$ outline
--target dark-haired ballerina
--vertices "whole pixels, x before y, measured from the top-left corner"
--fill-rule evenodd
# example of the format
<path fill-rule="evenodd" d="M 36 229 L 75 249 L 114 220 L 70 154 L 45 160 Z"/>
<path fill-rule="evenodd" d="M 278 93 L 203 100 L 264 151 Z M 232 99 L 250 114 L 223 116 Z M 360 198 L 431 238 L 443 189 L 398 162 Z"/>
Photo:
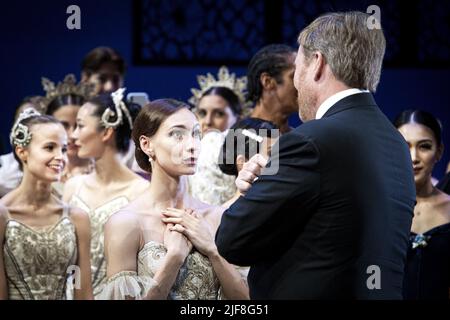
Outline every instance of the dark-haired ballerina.
<path fill-rule="evenodd" d="M 280 130 L 282 134 L 292 130 L 288 122 L 289 116 L 298 111 L 297 92 L 293 83 L 293 78 L 295 66 L 294 63 L 296 53 L 295 49 L 289 46 L 281 44 L 271 44 L 262 48 L 254 55 L 250 61 L 247 70 L 248 88 L 248 97 L 255 105 L 251 113 L 251 117 L 265 120 L 274 123 Z"/>
<path fill-rule="evenodd" d="M 119 90 L 111 95 L 105 94 L 88 100 L 80 109 L 77 116 L 77 128 L 73 134 L 76 140 L 75 144 L 79 147 L 78 154 L 79 158 L 95 158 L 95 169 L 91 174 L 78 176 L 71 179 L 66 183 L 63 199 L 89 213 L 91 221 L 91 262 L 94 296 L 99 293 L 106 278 L 106 265 L 104 257 L 103 234 L 104 225 L 109 217 L 138 196 L 148 188 L 148 182 L 127 168 L 119 159 L 118 154 L 128 151 L 133 120 L 137 110 L 131 110 L 122 100 L 123 91 Z"/>
<path fill-rule="evenodd" d="M 256 154 L 260 154 L 267 159 L 270 155 L 272 146 L 275 142 L 279 135 L 276 125 L 268 121 L 255 118 L 247 118 L 240 121 L 230 128 L 223 144 L 219 159 L 219 166 L 222 172 L 236 178 L 244 163 Z M 237 189 L 235 195 L 229 200 L 221 205 L 225 208 L 229 208 L 241 195 Z M 234 143 L 228 145 L 229 140 Z M 229 145 L 234 147 L 229 149 Z"/>
<path fill-rule="evenodd" d="M 81 106 L 92 94 L 93 87 L 84 83 L 76 83 L 76 77 L 72 74 L 67 74 L 63 81 L 56 85 L 48 79 L 44 78 L 42 80 L 43 87 L 46 92 L 46 96 L 41 99 L 45 114 L 50 115 L 54 117 L 61 122 L 65 129 L 68 137 L 68 142 L 67 153 L 68 161 L 60 181 L 52 184 L 58 196 L 62 197 L 65 182 L 70 178 L 77 175 L 90 173 L 93 169 L 93 164 L 90 158 L 82 159 L 77 156 L 78 148 L 75 144 L 75 140 L 73 136 L 76 126 L 76 119 L 77 113 Z"/>
<path fill-rule="evenodd" d="M 193 111 L 196 115 L 199 122 L 202 134 L 201 147 L 202 151 L 199 156 L 197 171 L 194 175 L 187 177 L 189 193 L 194 197 L 208 204 L 215 205 L 220 205 L 231 198 L 235 194 L 236 190 L 233 177 L 222 173 L 218 166 L 218 160 L 220 149 L 229 128 L 233 125 L 241 118 L 246 116 L 249 112 L 245 99 L 247 81 L 245 77 L 237 78 L 234 73 L 230 73 L 227 67 L 223 66 L 218 71 L 217 79 L 210 74 L 198 76 L 199 89 L 194 88 L 190 90 L 193 94 L 189 101 L 194 106 Z"/>
<path fill-rule="evenodd" d="M 110 218 L 105 227 L 105 253 L 107 260 L 108 283 L 100 299 L 217 299 L 223 297 L 230 299 L 248 299 L 248 288 L 245 281 L 237 270 L 219 255 L 213 239 L 224 208 L 207 205 L 193 198 L 187 193 L 181 180 L 184 175 L 192 175 L 195 171 L 200 145 L 200 126 L 194 114 L 188 110 L 188 106 L 175 100 L 161 99 L 152 102 L 141 110 L 134 124 L 133 139 L 138 148 L 136 154 L 137 160 L 142 169 L 152 173 L 150 189 Z"/>
<path fill-rule="evenodd" d="M 410 149 L 416 189 L 416 203 L 412 225 L 404 281 L 404 299 L 450 299 L 450 197 L 432 185 L 431 176 L 434 166 L 440 159 L 443 153 L 442 132 L 440 123 L 434 116 L 427 112 L 418 110 L 408 110 L 401 113 L 396 119 L 394 123 L 407 142 Z"/>

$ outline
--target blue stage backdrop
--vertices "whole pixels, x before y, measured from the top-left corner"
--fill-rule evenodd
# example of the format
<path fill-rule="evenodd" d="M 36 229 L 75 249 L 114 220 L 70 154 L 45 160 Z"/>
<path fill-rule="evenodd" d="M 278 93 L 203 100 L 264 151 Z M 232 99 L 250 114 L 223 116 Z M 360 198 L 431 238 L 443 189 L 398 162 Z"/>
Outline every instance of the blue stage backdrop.
<path fill-rule="evenodd" d="M 271 42 L 282 42 L 295 46 L 298 33 L 302 27 L 319 14 L 330 11 L 351 9 L 365 11 L 370 4 L 378 5 L 381 10 L 381 23 L 386 30 L 388 45 L 384 70 L 375 99 L 387 116 L 391 119 L 402 110 L 408 108 L 420 108 L 431 112 L 440 118 L 444 126 L 444 142 L 450 148 L 449 126 L 450 122 L 448 78 L 450 80 L 449 39 L 450 4 L 445 1 L 295 1 L 181 0 L 153 1 L 149 0 L 123 1 L 100 0 L 88 1 L 47 1 L 16 1 L 3 4 L 0 37 L 2 45 L 0 64 L 3 74 L 1 78 L 2 98 L 0 130 L 4 152 L 10 150 L 7 137 L 16 105 L 26 96 L 43 94 L 40 82 L 42 75 L 58 82 L 68 73 L 75 73 L 79 79 L 81 58 L 95 46 L 111 46 L 120 52 L 127 61 L 126 88 L 130 91 L 146 91 L 151 99 L 170 97 L 186 101 L 190 96 L 190 88 L 197 86 L 196 74 L 215 73 L 223 62 L 240 77 L 246 73 L 246 59 L 252 55 L 262 46 Z M 67 9 L 71 5 L 78 5 L 81 10 L 81 30 L 70 30 L 66 27 Z M 442 160 L 435 170 L 434 176 L 441 177 L 450 158 L 450 152 L 446 151 Z M 295 114 L 289 121 L 295 126 L 301 122 Z"/>

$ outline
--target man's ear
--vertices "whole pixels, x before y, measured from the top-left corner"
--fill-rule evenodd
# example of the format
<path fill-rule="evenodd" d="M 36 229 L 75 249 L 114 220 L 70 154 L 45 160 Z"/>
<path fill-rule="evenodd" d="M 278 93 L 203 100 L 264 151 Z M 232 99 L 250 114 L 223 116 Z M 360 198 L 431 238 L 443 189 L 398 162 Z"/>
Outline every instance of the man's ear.
<path fill-rule="evenodd" d="M 321 78 L 325 70 L 325 65 L 326 63 L 325 58 L 321 52 L 317 51 L 315 52 L 314 53 L 312 59 L 312 63 L 314 63 L 314 67 L 313 72 L 314 70 L 314 80 L 317 81 Z"/>
<path fill-rule="evenodd" d="M 260 76 L 260 82 L 263 89 L 268 91 L 273 90 L 276 86 L 276 82 L 274 78 L 270 76 L 267 72 L 263 72 Z"/>
<path fill-rule="evenodd" d="M 241 171 L 246 160 L 245 161 L 245 156 L 243 155 L 237 155 L 236 162 L 237 171 L 239 172 Z"/>
<path fill-rule="evenodd" d="M 141 135 L 139 138 L 140 149 L 146 154 L 153 158 L 155 156 L 154 152 L 154 148 L 152 140 L 148 137 L 144 135 Z"/>

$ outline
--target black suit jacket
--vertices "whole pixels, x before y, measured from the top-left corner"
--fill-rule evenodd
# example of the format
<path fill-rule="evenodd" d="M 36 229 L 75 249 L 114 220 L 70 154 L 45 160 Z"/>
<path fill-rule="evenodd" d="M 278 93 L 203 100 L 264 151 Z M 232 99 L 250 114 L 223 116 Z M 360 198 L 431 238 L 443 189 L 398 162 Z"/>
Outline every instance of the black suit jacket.
<path fill-rule="evenodd" d="M 248 277 L 251 299 L 401 299 L 405 258 L 415 202 L 415 187 L 409 150 L 403 138 L 379 109 L 370 93 L 361 93 L 346 97 L 331 107 L 322 119 L 307 122 L 279 139 L 279 154 L 273 154 L 269 163 L 279 161 L 279 169 L 277 175 L 263 175 L 257 180 L 244 197 L 240 197 L 224 214 L 216 236 L 216 242 L 220 254 L 232 264 L 252 266 Z"/>

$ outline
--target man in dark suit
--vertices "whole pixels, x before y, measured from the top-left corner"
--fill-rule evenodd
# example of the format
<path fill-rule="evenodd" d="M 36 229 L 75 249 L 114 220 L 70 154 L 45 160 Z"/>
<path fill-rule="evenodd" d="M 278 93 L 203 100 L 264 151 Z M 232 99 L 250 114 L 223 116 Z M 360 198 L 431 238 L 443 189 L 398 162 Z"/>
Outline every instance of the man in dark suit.
<path fill-rule="evenodd" d="M 370 92 L 374 92 L 379 81 L 385 48 L 385 40 L 381 29 L 369 29 L 367 23 L 368 15 L 358 12 L 328 14 L 318 18 L 302 31 L 299 38 L 294 84 L 298 91 L 299 113 L 304 124 L 278 139 L 279 153 L 272 154 L 266 169 L 258 154 L 245 164 L 238 177 L 236 183 L 243 195 L 224 213 L 215 240 L 220 254 L 232 264 L 252 266 L 248 277 L 251 297 L 255 299 L 401 299 L 404 265 L 415 200 L 415 189 L 410 157 L 405 141 L 377 106 Z M 267 175 L 264 171 L 278 163 L 277 174 Z"/>

